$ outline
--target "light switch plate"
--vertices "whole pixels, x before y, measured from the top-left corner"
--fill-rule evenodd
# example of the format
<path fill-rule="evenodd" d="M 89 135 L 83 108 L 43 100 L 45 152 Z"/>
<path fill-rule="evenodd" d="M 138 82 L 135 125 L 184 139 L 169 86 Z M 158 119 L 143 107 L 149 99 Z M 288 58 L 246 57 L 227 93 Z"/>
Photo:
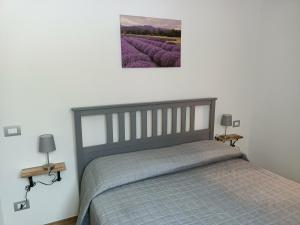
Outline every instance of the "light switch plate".
<path fill-rule="evenodd" d="M 21 127 L 17 125 L 15 126 L 8 126 L 4 127 L 4 135 L 5 137 L 16 136 L 21 135 Z"/>
<path fill-rule="evenodd" d="M 236 120 L 234 121 L 233 122 L 233 127 L 240 127 L 240 120 Z"/>

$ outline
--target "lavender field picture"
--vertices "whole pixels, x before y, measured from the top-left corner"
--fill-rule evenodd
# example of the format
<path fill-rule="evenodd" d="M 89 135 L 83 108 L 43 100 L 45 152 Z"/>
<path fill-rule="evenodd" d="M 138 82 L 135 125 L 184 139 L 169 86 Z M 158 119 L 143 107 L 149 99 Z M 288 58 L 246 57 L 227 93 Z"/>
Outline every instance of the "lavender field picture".
<path fill-rule="evenodd" d="M 162 19 L 147 17 L 120 15 L 121 43 L 122 65 L 123 68 L 138 68 L 161 67 L 180 67 L 181 61 L 181 20 Z"/>

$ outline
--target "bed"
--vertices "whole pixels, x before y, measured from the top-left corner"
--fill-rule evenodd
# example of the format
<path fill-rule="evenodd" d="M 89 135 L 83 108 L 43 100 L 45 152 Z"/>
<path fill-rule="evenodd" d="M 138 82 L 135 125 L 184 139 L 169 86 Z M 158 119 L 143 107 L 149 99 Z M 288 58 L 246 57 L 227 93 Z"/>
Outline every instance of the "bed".
<path fill-rule="evenodd" d="M 300 185 L 292 181 L 255 166 L 243 159 L 243 155 L 238 148 L 229 146 L 213 140 L 214 135 L 215 107 L 216 98 L 197 99 L 120 105 L 93 107 L 73 108 L 74 114 L 78 170 L 80 186 L 80 206 L 77 225 L 147 225 L 151 224 L 164 225 L 190 225 L 194 224 L 207 225 L 252 225 L 272 224 L 283 225 L 287 224 L 300 225 Z M 96 115 L 105 115 L 106 143 L 84 146 L 83 136 L 82 118 Z M 207 126 L 201 129 L 197 128 L 197 107 L 207 107 Z M 114 132 L 118 132 L 118 140 L 114 139 Z M 117 121 L 117 129 L 114 125 Z"/>

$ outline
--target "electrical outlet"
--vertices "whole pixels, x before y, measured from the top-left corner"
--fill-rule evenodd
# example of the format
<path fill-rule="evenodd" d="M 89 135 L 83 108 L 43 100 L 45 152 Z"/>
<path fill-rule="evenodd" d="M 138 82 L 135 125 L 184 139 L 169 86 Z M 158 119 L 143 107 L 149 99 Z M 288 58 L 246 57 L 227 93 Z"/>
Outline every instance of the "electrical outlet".
<path fill-rule="evenodd" d="M 22 201 L 16 202 L 14 204 L 14 210 L 15 212 L 23 210 L 31 208 L 30 207 L 30 205 L 29 200 L 25 201 L 26 200 Z"/>
<path fill-rule="evenodd" d="M 240 120 L 236 120 L 234 121 L 233 122 L 233 127 L 240 127 Z"/>

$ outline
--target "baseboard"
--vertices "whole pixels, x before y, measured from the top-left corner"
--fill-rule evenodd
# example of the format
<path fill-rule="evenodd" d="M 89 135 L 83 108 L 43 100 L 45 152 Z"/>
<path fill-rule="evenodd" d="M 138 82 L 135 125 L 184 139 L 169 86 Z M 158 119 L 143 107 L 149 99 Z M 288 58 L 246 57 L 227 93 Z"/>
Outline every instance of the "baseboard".
<path fill-rule="evenodd" d="M 58 221 L 46 224 L 44 225 L 74 225 L 76 224 L 77 216 L 73 216 L 75 217 L 72 217 Z"/>

